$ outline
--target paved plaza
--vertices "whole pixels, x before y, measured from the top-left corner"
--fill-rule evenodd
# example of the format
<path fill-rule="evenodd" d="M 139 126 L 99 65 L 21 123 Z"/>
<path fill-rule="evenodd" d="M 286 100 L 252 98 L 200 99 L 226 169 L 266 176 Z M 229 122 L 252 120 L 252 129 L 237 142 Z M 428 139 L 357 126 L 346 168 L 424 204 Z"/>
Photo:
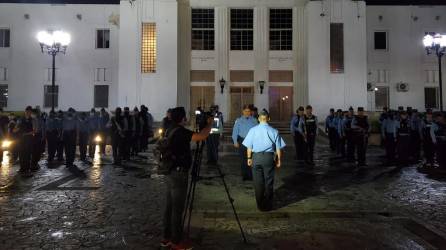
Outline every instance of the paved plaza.
<path fill-rule="evenodd" d="M 282 168 L 277 172 L 275 186 L 275 203 L 273 212 L 263 213 L 256 209 L 252 182 L 242 182 L 237 154 L 229 143 L 222 143 L 220 165 L 223 171 L 248 240 L 247 245 L 243 242 L 220 178 L 204 179 L 198 183 L 190 236 L 196 244 L 196 249 L 446 249 L 446 178 L 421 174 L 416 171 L 416 165 L 401 169 L 381 166 L 383 150 L 375 147 L 369 149 L 367 170 L 355 171 L 352 165 L 339 161 L 329 150 L 324 137 L 318 141 L 316 163 L 313 169 L 297 163 L 294 159 L 294 151 L 290 138 L 286 138 L 289 145 L 286 149 Z M 45 161 L 41 161 L 42 168 L 31 179 L 18 176 L 18 166 L 2 165 L 0 169 L 0 249 L 159 249 L 158 244 L 161 238 L 165 185 L 165 176 L 155 174 L 156 164 L 150 151 L 123 166 L 113 166 L 109 157 L 101 160 L 96 158 L 93 165 L 77 164 L 82 171 L 68 170 L 64 165 L 48 166 Z M 203 165 L 201 176 L 214 176 L 218 173 L 216 167 Z"/>

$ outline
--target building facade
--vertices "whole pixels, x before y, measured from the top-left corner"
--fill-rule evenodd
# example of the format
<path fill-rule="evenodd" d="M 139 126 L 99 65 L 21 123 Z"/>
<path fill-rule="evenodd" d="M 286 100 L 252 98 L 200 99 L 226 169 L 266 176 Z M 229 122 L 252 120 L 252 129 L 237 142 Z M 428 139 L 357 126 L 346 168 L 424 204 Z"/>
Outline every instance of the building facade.
<path fill-rule="evenodd" d="M 438 68 L 434 57 L 426 56 L 421 43 L 424 32 L 442 32 L 446 22 L 445 7 L 390 6 L 368 6 L 362 1 L 340 0 L 309 1 L 304 0 L 135 0 L 109 4 L 68 4 L 64 5 L 0 3 L 0 105 L 9 110 L 21 110 L 27 105 L 39 106 L 48 110 L 52 94 L 57 96 L 57 107 L 64 110 L 71 106 L 79 110 L 103 107 L 113 109 L 117 106 L 132 106 L 147 105 L 156 119 L 160 120 L 168 108 L 179 105 L 185 106 L 191 115 L 197 106 L 207 108 L 212 104 L 218 104 L 228 121 L 237 118 L 244 103 L 270 110 L 274 121 L 287 121 L 298 106 L 311 104 L 318 115 L 325 115 L 331 107 L 345 109 L 351 106 L 363 106 L 370 110 L 378 110 L 385 106 L 410 106 L 423 110 L 427 106 L 438 105 Z M 72 40 L 65 55 L 58 55 L 56 59 L 56 93 L 51 92 L 51 57 L 42 53 L 35 37 L 39 30 L 59 30 L 70 32 Z M 401 91 L 401 82 L 406 84 L 408 91 Z"/>

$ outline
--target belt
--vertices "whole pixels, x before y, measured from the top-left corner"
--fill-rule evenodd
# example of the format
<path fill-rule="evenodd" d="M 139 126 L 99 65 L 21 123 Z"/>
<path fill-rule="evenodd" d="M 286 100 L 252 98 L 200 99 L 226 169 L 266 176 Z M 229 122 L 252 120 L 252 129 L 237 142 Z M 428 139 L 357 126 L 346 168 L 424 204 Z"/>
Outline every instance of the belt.
<path fill-rule="evenodd" d="M 253 152 L 253 154 L 266 155 L 270 154 L 274 154 L 274 152 Z"/>

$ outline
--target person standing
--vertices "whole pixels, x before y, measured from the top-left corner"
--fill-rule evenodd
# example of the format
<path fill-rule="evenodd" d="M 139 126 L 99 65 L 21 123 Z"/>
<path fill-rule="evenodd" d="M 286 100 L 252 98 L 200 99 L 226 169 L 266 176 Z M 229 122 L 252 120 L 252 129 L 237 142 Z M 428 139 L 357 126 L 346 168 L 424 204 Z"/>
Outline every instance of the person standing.
<path fill-rule="evenodd" d="M 64 149 L 63 134 L 62 136 L 63 130 L 63 125 L 65 117 L 64 118 L 64 113 L 60 110 L 57 115 L 56 122 L 57 120 L 57 131 L 58 129 L 57 143 L 56 156 L 58 161 L 63 162 L 64 160 Z"/>
<path fill-rule="evenodd" d="M 273 128 L 268 124 L 269 120 L 269 113 L 263 109 L 259 114 L 259 124 L 251 129 L 249 131 L 246 137 L 243 141 L 243 145 L 247 148 L 247 165 L 252 167 L 256 201 L 258 209 L 261 211 L 270 211 L 273 207 L 273 192 L 274 184 L 275 168 L 281 168 L 281 162 L 282 150 L 285 146 L 285 143 L 279 134 L 277 130 Z"/>
<path fill-rule="evenodd" d="M 251 116 L 251 110 L 248 104 L 243 107 L 243 115 L 236 120 L 233 129 L 232 133 L 232 137 L 233 143 L 235 148 L 239 149 L 239 153 L 241 160 L 241 172 L 243 181 L 252 180 L 252 172 L 250 168 L 247 164 L 246 153 L 247 149 L 242 143 L 247 135 L 250 129 L 257 125 L 257 121 Z"/>
<path fill-rule="evenodd" d="M 109 135 L 109 131 L 107 127 L 109 123 L 110 119 L 108 112 L 103 108 L 102 107 L 100 111 L 99 122 L 99 134 L 102 140 L 101 141 L 99 144 L 100 146 L 100 152 L 102 156 L 105 156 L 106 152 L 106 148 L 107 142 Z"/>
<path fill-rule="evenodd" d="M 56 118 L 56 114 L 54 111 L 50 111 L 49 116 L 46 123 L 46 136 L 48 151 L 48 156 L 47 160 L 49 164 L 53 163 L 56 152 L 58 142 L 58 138 L 59 134 L 57 121 Z"/>
<path fill-rule="evenodd" d="M 79 150 L 80 160 L 84 162 L 87 162 L 87 148 L 89 141 L 91 137 L 90 133 L 90 120 L 86 113 L 81 113 L 78 120 L 78 134 Z M 94 154 L 93 152 L 93 157 L 89 156 L 92 158 L 90 159 L 94 159 Z M 91 148 L 91 143 L 90 146 Z"/>
<path fill-rule="evenodd" d="M 220 141 L 221 136 L 222 138 L 223 132 L 223 115 L 219 110 L 218 106 L 214 104 L 211 108 L 211 112 L 213 115 L 213 122 L 211 131 L 209 136 L 206 140 L 207 152 L 207 160 L 208 158 L 207 164 L 214 165 L 216 165 L 218 161 L 218 152 Z"/>
<path fill-rule="evenodd" d="M 299 161 L 304 161 L 305 159 L 305 147 L 306 139 L 305 134 L 304 111 L 304 107 L 300 106 L 296 111 L 296 115 L 292 118 L 290 126 L 291 133 L 293 137 L 295 146 L 296 155 L 296 159 Z"/>
<path fill-rule="evenodd" d="M 123 148 L 123 152 L 122 159 L 126 161 L 130 160 L 130 152 L 132 141 L 133 135 L 135 130 L 134 125 L 133 118 L 130 114 L 130 110 L 128 106 L 124 108 L 124 113 L 122 118 L 123 120 L 123 127 L 122 127 L 124 135 L 123 140 L 122 146 Z"/>
<path fill-rule="evenodd" d="M 355 162 L 355 154 L 354 156 L 355 151 L 354 136 L 352 129 L 352 123 L 354 115 L 354 108 L 350 107 L 346 117 L 344 120 L 343 124 L 344 128 L 344 132 L 347 146 L 347 153 L 346 151 L 347 162 Z"/>
<path fill-rule="evenodd" d="M 65 153 L 65 164 L 67 168 L 69 168 L 74 167 L 74 163 L 76 150 L 77 135 L 78 129 L 78 122 L 76 116 L 76 112 L 73 108 L 69 108 L 66 116 L 63 122 L 63 127 L 62 136 L 64 145 Z"/>
<path fill-rule="evenodd" d="M 394 164 L 395 163 L 395 159 L 397 140 L 398 129 L 399 125 L 399 121 L 396 120 L 394 114 L 390 112 L 389 111 L 384 119 L 381 124 L 381 136 L 383 139 L 385 143 L 386 155 L 386 165 L 390 166 Z"/>
<path fill-rule="evenodd" d="M 333 108 L 330 109 L 330 113 L 327 117 L 325 121 L 325 130 L 328 135 L 330 148 L 333 151 L 337 150 L 336 149 L 336 133 L 335 118 L 335 113 Z"/>
<path fill-rule="evenodd" d="M 431 134 L 433 142 L 435 146 L 437 160 L 439 167 L 433 170 L 438 173 L 446 173 L 446 120 L 445 115 L 442 111 L 436 115 L 436 117 L 435 122 L 431 129 Z"/>
<path fill-rule="evenodd" d="M 400 166 L 404 166 L 408 164 L 409 164 L 410 144 L 411 122 L 406 111 L 402 111 L 400 114 L 400 117 L 397 129 L 397 147 L 398 163 Z"/>
<path fill-rule="evenodd" d="M 89 117 L 87 119 L 86 114 L 84 118 L 88 129 L 89 130 L 85 133 L 89 136 L 87 137 L 88 149 L 88 156 L 92 159 L 94 159 L 96 144 L 97 143 L 95 139 L 99 134 L 101 125 L 100 117 L 99 116 L 94 108 L 93 107 L 90 111 Z"/>
<path fill-rule="evenodd" d="M 173 124 L 166 132 L 166 136 L 169 137 L 172 143 L 169 143 L 169 154 L 175 156 L 174 167 L 167 176 L 166 181 L 167 188 L 166 191 L 166 203 L 163 222 L 164 226 L 163 239 L 160 243 L 161 247 L 169 247 L 173 250 L 177 250 L 192 249 L 192 245 L 183 239 L 182 230 L 182 218 L 184 211 L 188 187 L 189 170 L 192 164 L 191 141 L 202 141 L 206 139 L 211 131 L 212 119 L 207 119 L 207 126 L 198 133 L 195 133 L 184 127 L 187 122 L 185 109 L 182 107 L 178 107 L 171 110 L 171 116 Z"/>
<path fill-rule="evenodd" d="M 357 152 L 358 167 L 360 167 L 367 166 L 366 161 L 366 153 L 368 141 L 368 135 L 370 131 L 370 126 L 368 121 L 368 117 L 364 114 L 364 108 L 362 107 L 358 107 L 358 111 L 357 115 L 355 115 L 352 121 L 352 129 L 353 129 L 355 145 Z"/>
<path fill-rule="evenodd" d="M 416 163 L 418 163 L 420 159 L 421 143 L 421 124 L 422 120 L 420 119 L 419 114 L 417 109 L 413 109 L 412 111 L 412 115 L 409 117 L 411 125 L 410 138 L 410 156 L 411 162 Z"/>
<path fill-rule="evenodd" d="M 20 118 L 17 123 L 15 129 L 14 127 L 14 132 L 18 135 L 19 139 L 19 150 L 20 170 L 20 174 L 25 177 L 29 177 L 32 175 L 31 170 L 32 151 L 33 143 L 33 135 L 34 135 L 32 113 L 32 106 L 26 107 L 24 117 Z"/>
<path fill-rule="evenodd" d="M 38 109 L 33 109 L 32 111 L 32 115 L 31 115 L 33 123 L 33 142 L 32 151 L 31 170 L 33 171 L 37 171 L 40 167 L 38 163 L 42 157 L 42 153 L 45 151 L 43 141 L 45 138 L 45 125 L 43 120 Z"/>
<path fill-rule="evenodd" d="M 306 163 L 311 166 L 314 166 L 314 151 L 316 140 L 316 139 L 318 132 L 317 124 L 318 124 L 317 116 L 313 115 L 313 111 L 312 106 L 308 105 L 306 108 L 305 120 L 306 144 L 306 153 L 307 157 L 306 159 Z"/>
<path fill-rule="evenodd" d="M 122 111 L 120 107 L 117 107 L 114 115 L 111 119 L 111 138 L 112 142 L 113 160 L 113 164 L 116 165 L 120 165 L 121 163 L 122 156 L 123 152 L 123 141 L 125 137 L 123 129 L 124 121 L 123 123 Z"/>
<path fill-rule="evenodd" d="M 435 148 L 433 140 L 432 141 L 431 131 L 434 124 L 433 121 L 432 111 L 433 110 L 430 109 L 426 110 L 426 115 L 424 119 L 422 120 L 421 125 L 421 133 L 422 137 L 423 149 L 425 161 L 422 168 L 429 169 L 430 169 L 434 166 Z"/>

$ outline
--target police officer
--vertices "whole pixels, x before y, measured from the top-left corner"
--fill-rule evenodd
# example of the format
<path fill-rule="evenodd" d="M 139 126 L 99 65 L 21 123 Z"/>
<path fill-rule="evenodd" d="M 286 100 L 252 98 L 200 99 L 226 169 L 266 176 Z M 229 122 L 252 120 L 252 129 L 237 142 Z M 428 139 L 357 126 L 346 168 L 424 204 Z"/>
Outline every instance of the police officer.
<path fill-rule="evenodd" d="M 390 112 L 389 112 L 384 119 L 381 124 L 381 136 L 385 142 L 386 156 L 386 165 L 393 165 L 395 162 L 395 157 L 397 141 L 397 136 L 399 123 L 395 118 L 394 114 Z"/>
<path fill-rule="evenodd" d="M 346 138 L 345 125 L 344 127 L 345 120 L 347 117 L 348 112 L 344 112 L 341 110 L 342 115 L 341 115 L 337 125 L 338 141 L 338 153 L 342 159 L 346 157 Z"/>
<path fill-rule="evenodd" d="M 327 117 L 325 121 L 325 128 L 327 135 L 328 133 L 330 149 L 333 151 L 337 150 L 336 149 L 336 134 L 335 117 L 335 113 L 333 108 L 330 109 L 330 113 Z"/>
<path fill-rule="evenodd" d="M 32 175 L 31 170 L 32 151 L 33 143 L 33 133 L 34 135 L 33 126 L 33 120 L 31 116 L 32 114 L 32 106 L 26 107 L 24 117 L 19 119 L 14 130 L 17 134 L 20 139 L 19 146 L 20 172 L 23 176 L 28 177 Z"/>
<path fill-rule="evenodd" d="M 99 142 L 100 148 L 100 152 L 102 156 L 105 156 L 106 152 L 106 146 L 109 135 L 109 130 L 107 126 L 108 126 L 110 119 L 108 112 L 103 108 L 101 108 L 99 118 L 99 135 L 100 135 L 102 139 L 100 143 Z"/>
<path fill-rule="evenodd" d="M 281 168 L 281 149 L 285 147 L 285 143 L 279 134 L 277 130 L 268 125 L 269 115 L 266 110 L 262 110 L 259 114 L 259 124 L 251 129 L 249 131 L 246 137 L 243 141 L 243 145 L 247 148 L 247 164 L 252 168 L 257 206 L 260 211 L 270 211 L 273 207 L 273 193 L 275 168 Z"/>
<path fill-rule="evenodd" d="M 306 156 L 305 147 L 306 140 L 305 131 L 305 122 L 304 107 L 300 106 L 296 111 L 296 115 L 294 115 L 291 121 L 290 126 L 290 130 L 293 137 L 295 146 L 296 154 L 296 159 L 299 161 L 304 161 Z"/>
<path fill-rule="evenodd" d="M 122 156 L 123 152 L 123 143 L 122 143 L 125 137 L 125 135 L 123 129 L 124 121 L 123 123 L 122 111 L 120 107 L 117 107 L 114 115 L 111 119 L 111 137 L 112 141 L 113 159 L 113 164 L 116 165 L 120 165 L 121 163 Z"/>
<path fill-rule="evenodd" d="M 425 162 L 423 165 L 423 168 L 428 169 L 432 168 L 434 164 L 435 149 L 431 134 L 431 132 L 433 124 L 433 121 L 432 110 L 427 108 L 425 118 L 422 120 L 421 125 L 421 131 L 423 146 L 423 150 L 424 154 Z"/>
<path fill-rule="evenodd" d="M 130 111 L 129 107 L 125 107 L 124 109 L 123 118 L 123 127 L 124 136 L 122 146 L 123 144 L 123 152 L 122 159 L 126 161 L 130 160 L 130 155 L 131 143 L 135 130 L 133 118 L 130 113 Z"/>
<path fill-rule="evenodd" d="M 335 135 L 336 151 L 337 155 L 341 156 L 342 158 L 345 154 L 345 146 L 342 139 L 343 137 L 343 133 L 342 129 L 343 129 L 342 125 L 343 117 L 343 111 L 340 109 L 339 108 L 336 112 L 334 121 L 335 131 Z"/>
<path fill-rule="evenodd" d="M 431 128 L 431 132 L 432 140 L 435 146 L 436 152 L 436 156 L 439 167 L 435 169 L 434 168 L 435 172 L 446 173 L 446 120 L 445 115 L 442 111 L 436 115 L 435 123 Z"/>
<path fill-rule="evenodd" d="M 64 160 L 64 152 L 63 133 L 63 124 L 65 117 L 64 118 L 64 113 L 60 110 L 57 115 L 56 122 L 57 120 L 57 128 L 58 132 L 57 143 L 56 156 L 58 161 L 63 162 Z"/>
<path fill-rule="evenodd" d="M 223 134 L 223 115 L 220 111 L 219 113 L 219 108 L 216 104 L 211 107 L 211 112 L 213 115 L 214 122 L 213 122 L 211 131 L 209 136 L 206 140 L 207 152 L 207 160 L 208 158 L 207 164 L 208 164 L 212 165 L 217 164 L 218 158 L 218 151 L 220 140 Z"/>
<path fill-rule="evenodd" d="M 78 128 L 78 122 L 76 116 L 76 112 L 73 108 L 69 108 L 65 118 L 64 117 L 63 123 L 63 127 L 62 136 L 64 145 L 65 153 L 65 164 L 67 168 L 73 167 L 74 165 L 75 156 L 76 150 L 76 143 Z"/>
<path fill-rule="evenodd" d="M 44 146 L 43 142 L 45 137 L 45 125 L 43 120 L 38 109 L 33 109 L 32 111 L 32 115 L 31 115 L 33 122 L 33 133 L 34 133 L 33 137 L 32 156 L 31 165 L 31 169 L 32 171 L 36 171 L 40 168 L 38 164 L 44 151 Z"/>
<path fill-rule="evenodd" d="M 100 129 L 101 125 L 100 117 L 99 116 L 94 108 L 93 107 L 90 111 L 89 117 L 84 117 L 88 126 L 88 131 L 86 131 L 88 136 L 87 138 L 88 142 L 88 154 L 91 159 L 94 159 L 96 145 L 96 141 L 95 139 L 99 134 Z"/>
<path fill-rule="evenodd" d="M 312 113 L 312 106 L 308 105 L 306 108 L 306 112 L 304 121 L 305 125 L 306 141 L 306 156 L 307 154 L 306 162 L 308 165 L 313 166 L 314 164 L 314 149 L 316 141 L 316 137 L 318 133 L 317 125 L 318 123 L 317 117 Z"/>
<path fill-rule="evenodd" d="M 398 156 L 398 162 L 401 166 L 409 164 L 410 137 L 411 129 L 411 122 L 406 111 L 402 111 L 400 114 L 400 120 L 398 126 L 397 152 Z"/>
<path fill-rule="evenodd" d="M 365 116 L 363 107 L 358 107 L 358 111 L 357 115 L 355 115 L 352 121 L 352 128 L 354 135 L 355 146 L 357 151 L 358 168 L 359 167 L 366 166 L 366 153 L 368 141 L 368 133 L 370 132 L 370 128 L 367 115 Z"/>
<path fill-rule="evenodd" d="M 78 138 L 79 146 L 80 160 L 84 162 L 88 161 L 86 157 L 87 153 L 87 148 L 90 136 L 90 122 L 89 124 L 90 119 L 88 117 L 87 119 L 87 114 L 83 112 L 83 113 L 80 114 L 78 121 Z M 92 159 L 94 158 L 93 156 Z"/>
<path fill-rule="evenodd" d="M 235 147 L 239 149 L 239 153 L 241 158 L 241 166 L 242 180 L 244 181 L 248 180 L 252 180 L 252 172 L 247 164 L 246 153 L 247 148 L 242 144 L 243 141 L 247 135 L 250 129 L 257 125 L 257 121 L 251 116 L 251 110 L 248 104 L 243 107 L 243 115 L 236 120 L 233 128 L 232 135 L 232 139 Z"/>
<path fill-rule="evenodd" d="M 343 128 L 345 136 L 347 148 L 346 156 L 348 162 L 355 162 L 355 155 L 354 157 L 355 149 L 354 136 L 352 128 L 352 123 L 354 115 L 354 111 L 353 107 L 350 107 L 346 117 L 345 118 L 343 122 Z"/>
<path fill-rule="evenodd" d="M 417 109 L 412 109 L 412 114 L 410 118 L 411 125 L 410 138 L 410 157 L 413 163 L 418 163 L 420 159 L 421 143 L 421 124 L 422 120 L 421 120 Z"/>
<path fill-rule="evenodd" d="M 57 121 L 56 119 L 56 115 L 55 111 L 50 111 L 49 116 L 46 123 L 46 136 L 48 151 L 48 156 L 47 160 L 50 165 L 54 160 L 55 155 L 57 147 L 58 139 L 59 134 Z"/>

